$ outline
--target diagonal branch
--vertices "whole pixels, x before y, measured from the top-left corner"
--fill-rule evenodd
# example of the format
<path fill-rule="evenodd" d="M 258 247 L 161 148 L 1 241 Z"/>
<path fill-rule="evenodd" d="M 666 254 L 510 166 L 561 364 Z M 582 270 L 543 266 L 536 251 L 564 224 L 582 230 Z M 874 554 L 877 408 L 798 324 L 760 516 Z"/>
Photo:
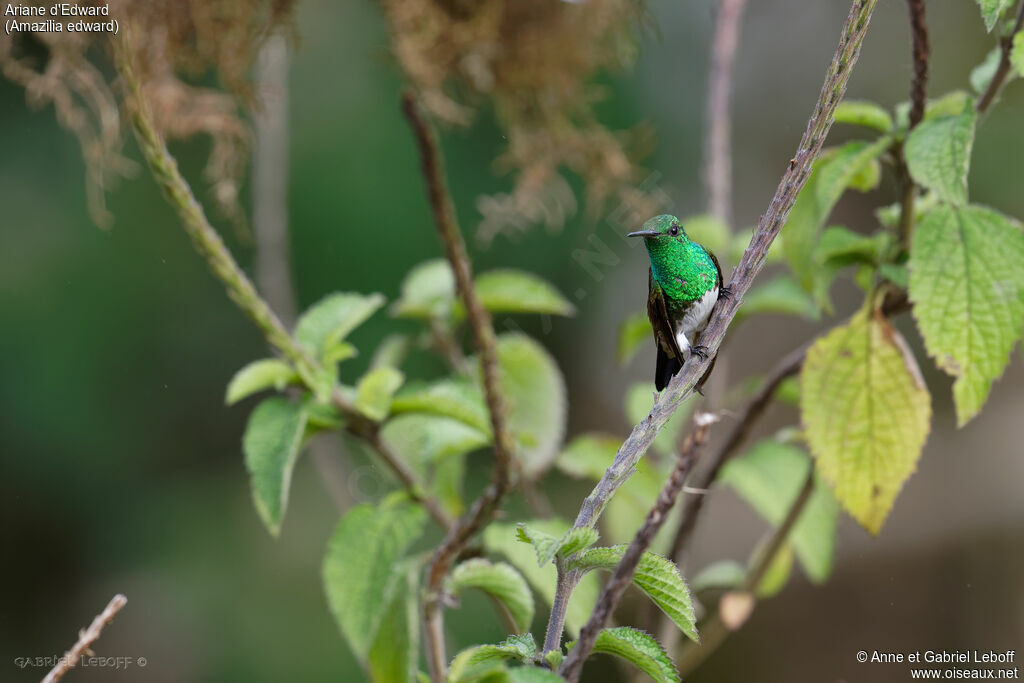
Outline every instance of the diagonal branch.
<path fill-rule="evenodd" d="M 1021 0 L 1017 10 L 1015 22 L 1009 33 L 1000 40 L 1001 57 L 995 72 L 985 91 L 976 103 L 976 110 L 980 113 L 985 112 L 996 98 L 1010 71 L 1010 57 L 1013 45 L 1013 37 L 1024 28 L 1024 0 Z"/>
<path fill-rule="evenodd" d="M 733 296 L 717 303 L 708 326 L 701 336 L 701 343 L 708 348 L 708 359 L 716 355 L 726 331 L 756 276 L 764 266 L 768 250 L 784 224 L 800 190 L 804 186 L 834 119 L 834 112 L 845 91 L 853 67 L 856 62 L 877 0 L 854 0 L 842 30 L 839 44 L 830 64 L 817 102 L 796 152 L 778 186 L 767 211 L 762 216 L 742 259 L 733 272 L 730 284 Z M 682 369 L 656 399 L 649 415 L 635 427 L 590 495 L 585 499 L 575 522 L 576 527 L 593 527 L 611 497 L 628 478 L 638 462 L 675 411 L 690 395 L 696 382 L 706 370 L 707 361 L 694 355 L 689 358 Z M 544 648 L 545 653 L 559 645 L 564 624 L 564 612 L 558 613 L 553 610 L 548 626 Z M 580 579 L 576 572 L 564 573 L 561 567 L 558 591 L 572 591 Z M 556 593 L 556 599 L 567 603 L 568 594 L 560 596 Z"/>
<path fill-rule="evenodd" d="M 315 377 L 320 369 L 318 363 L 309 356 L 287 330 L 274 312 L 258 293 L 255 287 L 236 262 L 217 232 L 208 221 L 202 206 L 194 196 L 188 183 L 182 175 L 162 136 L 157 129 L 135 73 L 123 38 L 116 42 L 116 66 L 133 100 L 132 115 L 134 129 L 141 150 L 155 180 L 176 212 L 196 251 L 203 257 L 214 274 L 225 285 L 228 295 L 263 333 L 268 342 L 288 359 L 303 379 Z M 453 523 L 438 501 L 427 494 L 410 467 L 380 439 L 377 425 L 358 412 L 336 388 L 331 395 L 332 404 L 346 417 L 346 430 L 367 441 L 384 463 L 395 473 L 412 498 L 422 503 L 434 520 L 446 531 Z"/>
<path fill-rule="evenodd" d="M 110 623 L 116 615 L 125 606 L 127 599 L 123 594 L 117 594 L 111 600 L 103 611 L 95 617 L 87 629 L 80 632 L 78 640 L 60 659 L 44 678 L 42 683 L 56 683 L 71 669 L 75 667 L 83 654 L 88 653 L 91 646 L 99 638 L 104 627 Z"/>
<path fill-rule="evenodd" d="M 739 25 L 747 0 L 721 0 L 716 19 L 709 76 L 706 124 L 704 182 L 708 197 L 708 208 L 710 213 L 728 225 L 732 225 L 731 198 L 731 157 L 730 104 L 733 70 L 738 41 Z"/>
<path fill-rule="evenodd" d="M 421 155 L 422 169 L 435 222 L 445 247 L 446 254 L 455 276 L 457 288 L 465 306 L 475 345 L 480 356 L 484 390 L 494 437 L 495 460 L 491 483 L 472 505 L 468 513 L 451 528 L 440 546 L 435 550 L 428 567 L 424 615 L 431 678 L 436 682 L 443 681 L 446 665 L 441 598 L 443 580 L 455 559 L 472 536 L 490 520 L 509 487 L 513 442 L 505 422 L 505 412 L 497 354 L 497 344 L 490 316 L 478 297 L 473 284 L 471 265 L 446 183 L 438 140 L 419 104 L 411 93 L 405 92 L 402 98 L 403 111 L 413 131 Z"/>
<path fill-rule="evenodd" d="M 636 535 L 605 585 L 588 620 L 580 632 L 579 638 L 560 668 L 559 673 L 572 683 L 578 680 L 585 660 L 593 648 L 597 637 L 632 580 L 642 556 L 663 524 L 680 493 L 700 449 L 706 441 L 708 430 L 716 418 L 708 413 L 695 416 L 695 427 L 681 450 L 674 468 Z"/>

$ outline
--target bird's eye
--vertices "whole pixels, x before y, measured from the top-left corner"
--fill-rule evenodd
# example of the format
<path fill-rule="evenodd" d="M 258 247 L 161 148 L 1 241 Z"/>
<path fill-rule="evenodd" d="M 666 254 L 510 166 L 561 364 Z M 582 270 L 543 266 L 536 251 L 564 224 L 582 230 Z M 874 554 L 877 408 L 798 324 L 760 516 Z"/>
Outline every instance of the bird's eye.
<path fill-rule="evenodd" d="M 679 235 L 680 234 L 680 230 L 679 226 L 675 225 L 674 225 L 669 229 L 669 234 L 674 237 Z"/>

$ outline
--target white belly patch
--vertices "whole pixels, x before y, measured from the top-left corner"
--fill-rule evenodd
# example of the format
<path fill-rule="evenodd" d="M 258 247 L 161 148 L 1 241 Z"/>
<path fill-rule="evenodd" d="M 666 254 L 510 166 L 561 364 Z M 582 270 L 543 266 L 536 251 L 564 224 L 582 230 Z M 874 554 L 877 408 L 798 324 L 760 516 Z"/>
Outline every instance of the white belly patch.
<path fill-rule="evenodd" d="M 707 292 L 691 306 L 676 329 L 676 338 L 678 346 L 683 353 L 687 353 L 692 346 L 691 340 L 695 338 L 696 334 L 703 330 L 709 319 L 711 313 L 718 298 L 719 289 L 717 286 Z"/>

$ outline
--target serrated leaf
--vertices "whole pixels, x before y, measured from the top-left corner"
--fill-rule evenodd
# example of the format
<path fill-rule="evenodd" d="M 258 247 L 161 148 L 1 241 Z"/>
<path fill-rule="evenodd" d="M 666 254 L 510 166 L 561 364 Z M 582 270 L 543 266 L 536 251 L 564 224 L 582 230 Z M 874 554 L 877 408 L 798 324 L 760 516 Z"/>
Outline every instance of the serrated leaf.
<path fill-rule="evenodd" d="M 554 598 L 557 576 L 555 566 L 550 562 L 539 568 L 535 551 L 531 545 L 519 541 L 516 526 L 511 524 L 492 523 L 483 532 L 484 547 L 490 552 L 502 555 L 523 575 L 536 593 L 550 606 Z M 597 600 L 599 585 L 595 574 L 583 577 L 571 596 L 566 614 L 566 630 L 574 635 L 586 622 Z M 569 527 L 567 522 L 556 520 L 533 520 L 525 523 L 531 530 L 538 531 L 555 538 L 561 538 Z"/>
<path fill-rule="evenodd" d="M 905 156 L 911 176 L 922 186 L 932 191 L 941 199 L 959 206 L 967 202 L 967 178 L 977 116 L 974 108 L 969 102 L 958 115 L 944 116 L 925 120 L 908 135 L 905 145 Z"/>
<path fill-rule="evenodd" d="M 396 416 L 389 420 L 381 430 L 382 439 L 407 462 L 416 467 L 422 467 L 427 464 L 452 456 L 460 455 L 482 448 L 491 442 L 490 437 L 477 429 L 455 419 L 437 415 L 410 413 Z"/>
<path fill-rule="evenodd" d="M 569 443 L 556 460 L 555 465 L 562 472 L 573 477 L 600 480 L 604 472 L 611 464 L 622 442 L 620 438 L 609 435 L 597 433 L 589 433 L 578 436 Z"/>
<path fill-rule="evenodd" d="M 978 0 L 982 15 L 986 28 L 987 32 L 991 32 L 995 26 L 1003 12 L 1013 4 L 1013 0 Z"/>
<path fill-rule="evenodd" d="M 565 382 L 556 362 L 547 350 L 534 340 L 522 334 L 514 333 L 499 335 L 497 349 L 498 361 L 500 366 L 502 390 L 506 401 L 506 423 L 518 443 L 516 454 L 526 477 L 535 477 L 546 470 L 556 457 L 564 435 L 567 417 L 567 403 Z"/>
<path fill-rule="evenodd" d="M 254 361 L 241 368 L 232 378 L 227 388 L 225 401 L 227 405 L 231 405 L 251 395 L 270 388 L 281 391 L 290 383 L 298 381 L 298 375 L 288 363 L 279 359 L 271 358 Z"/>
<path fill-rule="evenodd" d="M 304 312 L 297 322 L 295 333 L 296 339 L 315 359 L 322 360 L 327 350 L 340 344 L 349 333 L 364 322 L 386 302 L 382 294 L 377 293 L 366 295 L 350 292 L 329 294 Z"/>
<path fill-rule="evenodd" d="M 348 510 L 334 531 L 325 554 L 322 572 L 329 607 L 343 635 L 358 659 L 366 660 L 383 617 L 382 605 L 387 605 L 399 582 L 405 580 L 400 561 L 409 546 L 419 537 L 426 518 L 424 508 L 404 498 L 393 496 L 378 504 L 360 504 Z"/>
<path fill-rule="evenodd" d="M 695 616 L 689 589 L 675 564 L 663 557 L 646 551 L 641 558 L 633 578 L 633 584 L 641 590 L 693 641 L 699 642 L 695 624 Z M 568 564 L 569 568 L 585 570 L 598 569 L 614 570 L 626 551 L 627 544 L 617 546 L 594 548 L 583 551 Z"/>
<path fill-rule="evenodd" d="M 469 381 L 446 379 L 435 382 L 408 385 L 393 398 L 391 408 L 392 414 L 413 413 L 425 413 L 453 418 L 489 436 L 491 432 L 489 416 L 480 390 Z"/>
<path fill-rule="evenodd" d="M 753 315 L 768 313 L 793 315 L 815 320 L 819 318 L 819 311 L 814 299 L 791 276 L 780 275 L 765 283 L 755 285 L 745 297 L 737 315 L 738 320 L 744 320 Z"/>
<path fill-rule="evenodd" d="M 909 296 L 914 305 L 913 312 L 929 355 L 935 358 L 939 367 L 956 378 L 953 389 L 959 425 L 963 426 L 979 411 L 986 399 L 993 381 L 1000 377 L 1024 325 L 1024 237 L 1019 226 L 995 211 L 979 206 L 969 206 L 961 208 L 940 207 L 928 214 L 915 230 L 909 262 Z"/>
<path fill-rule="evenodd" d="M 533 619 L 534 609 L 533 598 L 528 585 L 520 573 L 510 565 L 502 562 L 494 563 L 482 558 L 474 558 L 457 565 L 449 578 L 449 591 L 456 595 L 467 589 L 474 588 L 484 592 L 503 604 L 515 623 L 517 632 L 522 633 L 527 632 Z"/>
<path fill-rule="evenodd" d="M 638 349 L 644 344 L 653 341 L 653 331 L 646 310 L 631 315 L 620 324 L 619 329 L 617 348 L 617 359 L 620 364 L 625 365 L 634 357 Z"/>
<path fill-rule="evenodd" d="M 742 456 L 728 461 L 721 471 L 720 481 L 732 488 L 767 521 L 775 527 L 782 523 L 805 481 L 810 463 L 808 456 L 795 446 L 767 439 L 758 442 L 753 448 Z M 827 579 L 833 566 L 836 531 L 838 522 L 838 505 L 832 493 L 824 483 L 819 481 L 789 536 L 806 574 L 813 582 L 820 583 Z"/>
<path fill-rule="evenodd" d="M 836 122 L 860 126 L 876 130 L 883 133 L 890 131 L 893 127 L 893 122 L 891 117 L 885 109 L 876 103 L 868 101 L 844 100 L 840 102 L 835 111 L 834 116 Z"/>
<path fill-rule="evenodd" d="M 647 633 L 631 627 L 604 628 L 598 635 L 592 652 L 614 655 L 631 663 L 657 683 L 678 683 L 680 679 L 674 664 L 656 639 Z M 570 649 L 575 646 L 574 642 L 569 644 Z"/>
<path fill-rule="evenodd" d="M 712 563 L 701 570 L 692 580 L 692 588 L 694 592 L 698 592 L 710 589 L 732 589 L 741 587 L 746 580 L 747 572 L 746 568 L 739 563 L 731 560 L 725 560 Z"/>
<path fill-rule="evenodd" d="M 870 532 L 877 535 L 903 484 L 914 471 L 928 433 L 931 413 L 930 396 L 904 340 L 883 316 L 866 307 L 847 323 L 836 328 L 816 341 L 808 351 L 801 374 L 801 411 L 806 437 L 819 473 L 834 489 L 836 497 L 847 511 Z"/>
<path fill-rule="evenodd" d="M 886 135 L 873 142 L 854 141 L 826 153 L 815 162 L 812 172 L 796 201 L 783 229 L 786 235 L 785 253 L 791 267 L 804 289 L 813 290 L 815 271 L 812 256 L 820 231 L 841 196 L 859 174 L 890 145 L 891 139 Z"/>
<path fill-rule="evenodd" d="M 675 453 L 679 431 L 687 425 L 694 406 L 692 395 L 679 407 L 656 437 L 653 446 L 660 454 L 671 455 Z M 655 393 L 655 387 L 653 382 L 640 382 L 632 385 L 628 388 L 625 399 L 624 409 L 627 419 L 633 424 L 639 424 L 649 413 L 653 406 Z"/>
<path fill-rule="evenodd" d="M 243 438 L 243 448 L 246 466 L 250 474 L 250 480 L 254 504 L 261 518 L 273 536 L 278 536 L 287 505 L 292 471 L 300 450 L 307 419 L 307 414 L 303 405 L 278 397 L 272 397 L 263 400 L 250 415 Z"/>
<path fill-rule="evenodd" d="M 537 563 L 538 567 L 543 567 L 553 561 L 561 542 L 561 536 L 555 536 L 531 527 L 524 523 L 517 524 L 516 533 L 517 539 L 521 542 L 532 545 L 536 554 Z"/>
<path fill-rule="evenodd" d="M 359 381 L 357 385 L 355 407 L 364 415 L 375 421 L 381 421 L 388 415 L 393 396 L 404 380 L 404 376 L 402 372 L 392 367 L 385 366 L 368 371 Z"/>
<path fill-rule="evenodd" d="M 532 662 L 536 655 L 536 645 L 531 634 L 513 635 L 498 645 L 478 645 L 463 650 L 452 660 L 447 677 L 448 683 L 468 683 L 480 680 L 496 671 L 503 671 L 507 661 Z"/>
<path fill-rule="evenodd" d="M 560 542 L 557 552 L 558 557 L 568 557 L 594 544 L 598 539 L 599 535 L 596 529 L 585 527 L 574 527 L 567 532 Z"/>
<path fill-rule="evenodd" d="M 549 282 L 529 272 L 512 269 L 499 269 L 480 274 L 475 281 L 476 292 L 483 306 L 492 313 L 504 312 L 509 313 L 531 313 L 568 316 L 575 314 L 575 307 Z"/>
<path fill-rule="evenodd" d="M 393 304 L 391 310 L 392 314 L 401 317 L 421 319 L 438 318 L 445 318 L 451 315 L 455 300 L 456 288 L 454 275 L 448 262 L 444 259 L 434 259 L 419 264 L 410 270 L 402 282 L 400 299 Z"/>
<path fill-rule="evenodd" d="M 682 222 L 685 232 L 690 239 L 702 245 L 707 249 L 717 254 L 725 255 L 728 251 L 731 239 L 731 233 L 729 227 L 721 219 L 709 214 L 699 214 L 686 217 Z"/>
<path fill-rule="evenodd" d="M 969 79 L 973 90 L 980 95 L 986 90 L 994 75 L 997 69 L 1002 56 L 1002 51 L 1000 47 L 995 47 L 988 53 L 983 61 L 971 71 Z"/>
<path fill-rule="evenodd" d="M 418 664 L 419 639 L 418 586 L 419 566 L 417 562 L 408 560 L 400 564 L 389 604 L 381 616 L 376 635 L 368 653 L 368 669 L 374 683 L 407 683 L 416 679 Z"/>

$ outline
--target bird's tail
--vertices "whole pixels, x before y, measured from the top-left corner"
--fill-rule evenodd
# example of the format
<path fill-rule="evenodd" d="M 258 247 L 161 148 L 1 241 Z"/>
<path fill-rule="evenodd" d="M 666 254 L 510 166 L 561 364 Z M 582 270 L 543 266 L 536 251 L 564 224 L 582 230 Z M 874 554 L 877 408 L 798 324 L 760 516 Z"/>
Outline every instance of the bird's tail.
<path fill-rule="evenodd" d="M 657 351 L 657 355 L 655 379 L 656 390 L 660 392 L 667 386 L 672 377 L 678 373 L 682 366 L 682 364 L 678 358 L 669 357 L 659 345 Z"/>

